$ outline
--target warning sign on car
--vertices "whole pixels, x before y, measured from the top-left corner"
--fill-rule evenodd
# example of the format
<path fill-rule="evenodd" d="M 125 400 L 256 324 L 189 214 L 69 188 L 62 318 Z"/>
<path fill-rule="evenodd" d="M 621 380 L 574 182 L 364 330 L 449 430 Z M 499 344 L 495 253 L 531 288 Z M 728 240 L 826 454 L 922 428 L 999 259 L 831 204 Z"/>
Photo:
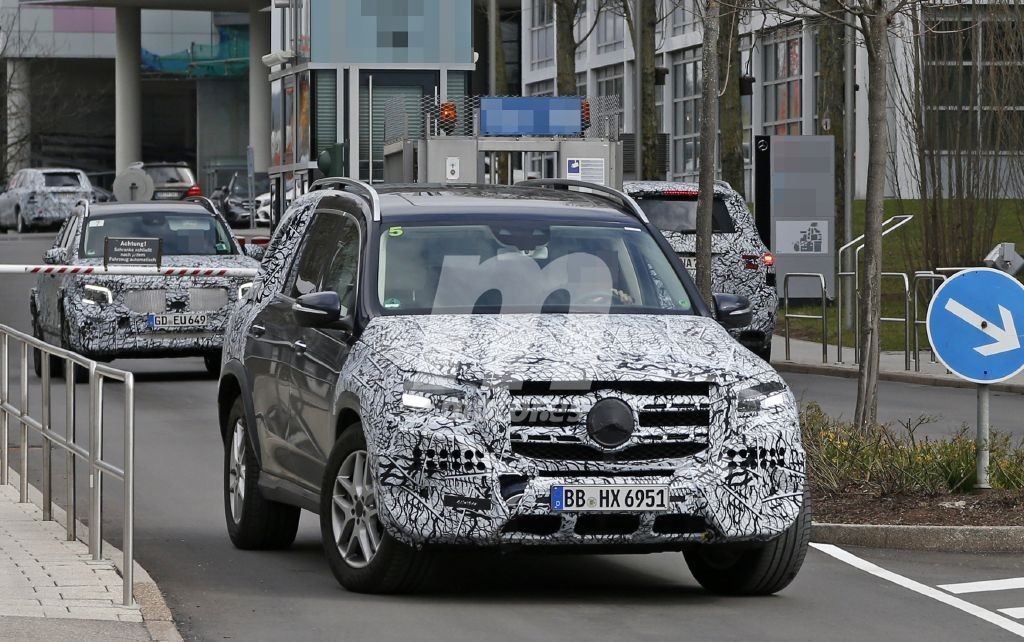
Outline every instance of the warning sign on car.
<path fill-rule="evenodd" d="M 128 238 L 106 237 L 104 245 L 104 267 L 111 265 L 143 265 L 160 267 L 162 244 L 162 240 L 158 238 Z"/>

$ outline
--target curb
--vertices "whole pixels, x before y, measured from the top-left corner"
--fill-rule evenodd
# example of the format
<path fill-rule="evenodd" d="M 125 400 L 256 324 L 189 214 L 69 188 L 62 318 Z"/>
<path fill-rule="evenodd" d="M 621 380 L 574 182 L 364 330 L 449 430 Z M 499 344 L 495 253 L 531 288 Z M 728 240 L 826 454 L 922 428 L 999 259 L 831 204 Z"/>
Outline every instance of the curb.
<path fill-rule="evenodd" d="M 975 389 L 977 384 L 956 378 L 908 372 L 880 371 L 879 380 L 903 383 L 945 387 Z M 775 371 L 849 378 L 857 378 L 859 373 L 858 369 L 853 367 L 822 364 L 810 364 L 787 361 L 770 363 Z M 1015 384 L 1000 383 L 988 385 L 991 391 L 1018 394 L 1024 394 L 1024 384 Z"/>
<path fill-rule="evenodd" d="M 826 544 L 908 550 L 974 553 L 1024 553 L 1024 526 L 929 526 L 907 525 L 873 525 L 812 523 L 811 542 Z"/>
<path fill-rule="evenodd" d="M 174 622 L 172 614 L 159 587 L 145 569 L 136 560 L 134 563 L 133 594 L 142 614 L 143 622 L 153 642 L 184 642 Z M 123 578 L 123 552 L 105 540 L 102 541 L 103 556 L 110 560 Z M 66 524 L 67 514 L 63 508 L 55 504 L 52 506 L 53 520 L 59 524 Z M 29 483 L 29 500 L 37 506 L 42 506 L 42 492 Z M 88 538 L 88 527 L 80 520 L 76 520 L 78 534 L 82 537 Z M 9 475 L 15 486 L 20 482 L 19 473 L 11 468 Z"/>

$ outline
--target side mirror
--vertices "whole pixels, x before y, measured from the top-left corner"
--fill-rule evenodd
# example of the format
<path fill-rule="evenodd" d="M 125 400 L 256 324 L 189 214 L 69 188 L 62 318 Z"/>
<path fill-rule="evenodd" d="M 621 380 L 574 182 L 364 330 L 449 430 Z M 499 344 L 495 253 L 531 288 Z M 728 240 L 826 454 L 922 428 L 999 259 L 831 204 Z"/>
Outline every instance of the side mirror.
<path fill-rule="evenodd" d="M 246 255 L 258 261 L 262 261 L 265 254 L 266 246 L 262 244 L 254 244 L 250 242 L 243 245 L 243 250 Z"/>
<path fill-rule="evenodd" d="M 352 330 L 352 320 L 347 311 L 342 305 L 337 293 L 329 291 L 301 295 L 292 306 L 292 310 L 298 324 L 305 327 L 329 327 L 347 330 Z"/>
<path fill-rule="evenodd" d="M 64 248 L 56 247 L 47 250 L 44 254 L 43 260 L 45 264 L 58 265 L 63 264 L 67 262 L 67 254 Z"/>
<path fill-rule="evenodd" d="M 741 328 L 750 324 L 752 319 L 752 309 L 749 300 L 745 297 L 733 294 L 717 293 L 713 295 L 715 316 L 720 324 L 727 329 Z"/>

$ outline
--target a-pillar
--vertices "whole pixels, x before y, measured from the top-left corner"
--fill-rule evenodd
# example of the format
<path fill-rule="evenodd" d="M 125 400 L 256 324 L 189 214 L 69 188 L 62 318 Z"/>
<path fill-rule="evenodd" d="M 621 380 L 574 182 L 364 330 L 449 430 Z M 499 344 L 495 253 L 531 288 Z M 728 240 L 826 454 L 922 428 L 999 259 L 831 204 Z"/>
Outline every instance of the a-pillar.
<path fill-rule="evenodd" d="M 270 13 L 261 9 L 267 6 L 266 0 L 250 0 L 249 85 L 249 141 L 254 153 L 254 168 L 256 172 L 266 172 L 270 165 L 270 139 L 271 133 L 270 112 L 271 94 L 267 68 L 262 61 L 262 57 L 270 51 Z"/>
<path fill-rule="evenodd" d="M 137 7 L 116 7 L 115 101 L 115 166 L 118 173 L 123 172 L 131 163 L 142 161 L 141 128 L 141 10 Z"/>
<path fill-rule="evenodd" d="M 7 130 L 6 153 L 7 176 L 9 177 L 18 170 L 30 166 L 31 156 L 30 142 L 31 126 L 30 74 L 29 60 L 9 58 L 6 63 L 6 70 L 8 90 L 6 100 Z"/>

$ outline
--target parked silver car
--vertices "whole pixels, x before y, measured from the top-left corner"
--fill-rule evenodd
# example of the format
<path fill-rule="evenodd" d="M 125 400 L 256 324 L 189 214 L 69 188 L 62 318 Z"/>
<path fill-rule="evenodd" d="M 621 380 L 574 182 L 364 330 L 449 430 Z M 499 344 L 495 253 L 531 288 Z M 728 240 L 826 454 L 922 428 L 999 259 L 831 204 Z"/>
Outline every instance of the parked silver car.
<path fill-rule="evenodd" d="M 0 233 L 5 233 L 7 229 L 16 229 L 19 233 L 34 229 L 59 226 L 70 216 L 74 207 L 81 202 L 89 202 L 92 198 L 92 187 L 86 175 L 81 170 L 62 168 L 45 169 L 22 169 L 15 174 L 4 192 L 0 193 Z"/>

